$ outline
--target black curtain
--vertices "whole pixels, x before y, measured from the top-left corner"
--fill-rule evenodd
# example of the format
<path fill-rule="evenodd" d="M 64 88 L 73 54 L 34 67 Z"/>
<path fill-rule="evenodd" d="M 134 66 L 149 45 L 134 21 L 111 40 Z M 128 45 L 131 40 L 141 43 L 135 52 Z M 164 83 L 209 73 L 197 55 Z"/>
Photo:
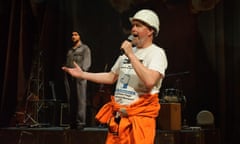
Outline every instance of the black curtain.
<path fill-rule="evenodd" d="M 32 57 L 32 53 L 34 45 L 34 26 L 33 17 L 30 4 L 28 1 L 9 1 L 5 2 L 1 1 L 1 49 L 3 50 L 1 53 L 1 103 L 0 107 L 1 115 L 0 114 L 1 125 L 6 126 L 15 112 L 18 108 L 17 106 L 19 103 L 19 107 L 24 101 L 24 98 L 27 86 L 27 82 L 29 77 Z"/>

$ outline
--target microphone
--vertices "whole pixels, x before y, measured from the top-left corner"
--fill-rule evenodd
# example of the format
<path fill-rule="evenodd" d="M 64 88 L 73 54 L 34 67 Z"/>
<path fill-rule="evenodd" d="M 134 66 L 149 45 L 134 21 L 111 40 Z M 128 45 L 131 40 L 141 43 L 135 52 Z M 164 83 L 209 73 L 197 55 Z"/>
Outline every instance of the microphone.
<path fill-rule="evenodd" d="M 132 42 L 132 41 L 134 37 L 133 35 L 129 35 L 127 39 L 127 41 Z M 120 55 L 123 55 L 125 53 L 123 48 L 121 48 L 120 51 Z"/>

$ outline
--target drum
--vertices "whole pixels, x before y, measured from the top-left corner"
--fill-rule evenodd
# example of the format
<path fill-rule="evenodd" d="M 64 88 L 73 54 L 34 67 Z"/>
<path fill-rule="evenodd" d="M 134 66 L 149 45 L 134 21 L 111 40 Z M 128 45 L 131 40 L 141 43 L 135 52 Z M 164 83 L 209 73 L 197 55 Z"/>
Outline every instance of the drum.
<path fill-rule="evenodd" d="M 180 102 L 179 99 L 181 94 L 180 90 L 172 88 L 167 88 L 169 89 L 164 89 L 162 96 L 162 98 L 161 98 L 163 102 L 177 103 Z"/>

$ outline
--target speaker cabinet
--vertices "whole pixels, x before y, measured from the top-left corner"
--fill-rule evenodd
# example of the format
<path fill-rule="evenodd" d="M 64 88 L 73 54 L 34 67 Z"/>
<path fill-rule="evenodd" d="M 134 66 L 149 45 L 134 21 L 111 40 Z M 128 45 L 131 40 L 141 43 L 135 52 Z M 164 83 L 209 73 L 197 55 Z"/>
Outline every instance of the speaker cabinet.
<path fill-rule="evenodd" d="M 181 130 L 181 142 L 179 143 L 184 144 L 204 144 L 204 132 L 202 130 L 198 129 L 194 130 L 195 129 L 191 130 Z"/>
<path fill-rule="evenodd" d="M 161 103 L 161 108 L 159 114 L 159 116 L 157 120 L 157 127 L 162 130 L 181 130 L 181 104 L 179 103 Z"/>
<path fill-rule="evenodd" d="M 38 104 L 38 123 L 39 121 L 40 125 L 45 126 L 57 126 L 58 124 L 59 111 L 58 108 L 58 103 L 57 101 L 49 100 L 42 100 L 44 101 L 39 101 Z"/>
<path fill-rule="evenodd" d="M 64 126 L 62 127 L 69 126 L 70 125 L 69 114 L 69 104 L 65 103 L 61 103 L 60 110 L 60 126 Z"/>
<path fill-rule="evenodd" d="M 154 144 L 180 144 L 180 135 L 179 131 L 160 131 L 162 132 L 157 132 L 155 139 L 155 141 L 156 143 Z"/>
<path fill-rule="evenodd" d="M 220 144 L 220 130 L 216 128 L 217 129 L 203 129 L 204 133 L 204 144 Z"/>

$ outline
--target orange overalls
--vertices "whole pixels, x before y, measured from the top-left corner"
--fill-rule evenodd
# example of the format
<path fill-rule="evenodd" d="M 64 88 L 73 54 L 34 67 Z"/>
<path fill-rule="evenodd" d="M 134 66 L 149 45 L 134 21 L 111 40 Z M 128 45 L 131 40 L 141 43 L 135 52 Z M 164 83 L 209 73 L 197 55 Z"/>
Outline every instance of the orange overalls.
<path fill-rule="evenodd" d="M 156 129 L 156 118 L 160 109 L 160 105 L 158 97 L 158 94 L 149 94 L 147 95 L 141 95 L 139 100 L 128 106 L 122 106 L 118 104 L 114 101 L 114 96 L 111 96 L 111 101 L 104 105 L 99 111 L 96 116 L 96 118 L 100 123 L 104 124 L 108 124 L 108 128 L 109 128 L 106 141 L 106 144 L 154 144 L 154 141 Z"/>

